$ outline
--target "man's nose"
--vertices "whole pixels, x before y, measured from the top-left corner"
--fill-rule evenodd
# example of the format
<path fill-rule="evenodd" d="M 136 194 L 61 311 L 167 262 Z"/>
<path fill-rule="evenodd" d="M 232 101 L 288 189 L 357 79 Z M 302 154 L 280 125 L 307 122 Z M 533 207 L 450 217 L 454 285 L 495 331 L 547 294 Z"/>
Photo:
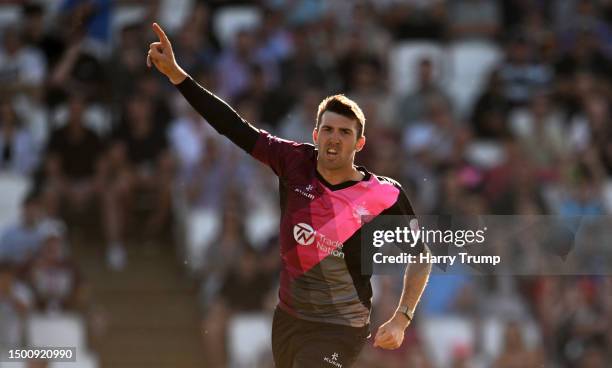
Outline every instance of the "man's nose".
<path fill-rule="evenodd" d="M 339 132 L 338 131 L 334 131 L 330 134 L 329 141 L 334 143 L 338 143 L 341 141 L 341 137 Z"/>

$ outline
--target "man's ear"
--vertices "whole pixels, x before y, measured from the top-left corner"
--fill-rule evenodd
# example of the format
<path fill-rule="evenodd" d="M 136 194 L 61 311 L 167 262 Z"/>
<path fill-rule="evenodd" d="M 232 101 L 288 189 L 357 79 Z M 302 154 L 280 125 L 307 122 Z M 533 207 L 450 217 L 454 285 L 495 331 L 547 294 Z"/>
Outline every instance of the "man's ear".
<path fill-rule="evenodd" d="M 315 146 L 318 146 L 318 131 L 315 127 L 315 129 L 313 129 L 312 135 L 313 141 Z"/>
<path fill-rule="evenodd" d="M 362 137 L 358 138 L 356 145 L 356 151 L 358 152 L 362 150 L 365 145 L 366 141 L 366 140 L 365 136 L 360 136 Z"/>

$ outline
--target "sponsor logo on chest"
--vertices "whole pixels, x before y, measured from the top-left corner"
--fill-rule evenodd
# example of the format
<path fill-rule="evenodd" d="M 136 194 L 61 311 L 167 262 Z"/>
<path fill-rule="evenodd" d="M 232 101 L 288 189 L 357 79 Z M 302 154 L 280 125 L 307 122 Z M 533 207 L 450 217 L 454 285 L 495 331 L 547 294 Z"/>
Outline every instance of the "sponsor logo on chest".
<path fill-rule="evenodd" d="M 302 246 L 309 246 L 314 243 L 316 249 L 326 254 L 341 258 L 344 258 L 344 254 L 342 250 L 343 246 L 343 243 L 337 240 L 330 239 L 323 234 L 313 229 L 309 224 L 303 223 L 299 223 L 294 226 L 293 231 L 294 238 L 297 243 Z"/>

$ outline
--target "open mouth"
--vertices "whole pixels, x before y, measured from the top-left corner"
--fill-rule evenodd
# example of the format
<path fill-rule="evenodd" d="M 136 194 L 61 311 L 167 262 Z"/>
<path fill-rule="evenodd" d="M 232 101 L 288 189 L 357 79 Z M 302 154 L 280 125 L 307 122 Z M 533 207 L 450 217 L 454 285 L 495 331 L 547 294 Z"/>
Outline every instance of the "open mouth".
<path fill-rule="evenodd" d="M 328 148 L 325 152 L 327 157 L 332 158 L 334 158 L 338 156 L 339 154 L 339 150 L 334 148 Z"/>

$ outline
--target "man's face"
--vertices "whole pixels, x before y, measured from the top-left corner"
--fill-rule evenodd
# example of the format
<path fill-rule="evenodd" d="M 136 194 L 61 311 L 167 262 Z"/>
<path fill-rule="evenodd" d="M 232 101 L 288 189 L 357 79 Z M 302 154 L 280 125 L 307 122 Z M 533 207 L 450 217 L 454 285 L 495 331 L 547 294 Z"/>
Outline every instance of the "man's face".
<path fill-rule="evenodd" d="M 313 139 L 319 150 L 318 161 L 325 169 L 332 170 L 340 169 L 352 166 L 356 152 L 361 150 L 365 143 L 365 137 L 357 137 L 359 124 L 356 120 L 330 111 L 323 112 L 318 129 L 313 130 Z"/>

